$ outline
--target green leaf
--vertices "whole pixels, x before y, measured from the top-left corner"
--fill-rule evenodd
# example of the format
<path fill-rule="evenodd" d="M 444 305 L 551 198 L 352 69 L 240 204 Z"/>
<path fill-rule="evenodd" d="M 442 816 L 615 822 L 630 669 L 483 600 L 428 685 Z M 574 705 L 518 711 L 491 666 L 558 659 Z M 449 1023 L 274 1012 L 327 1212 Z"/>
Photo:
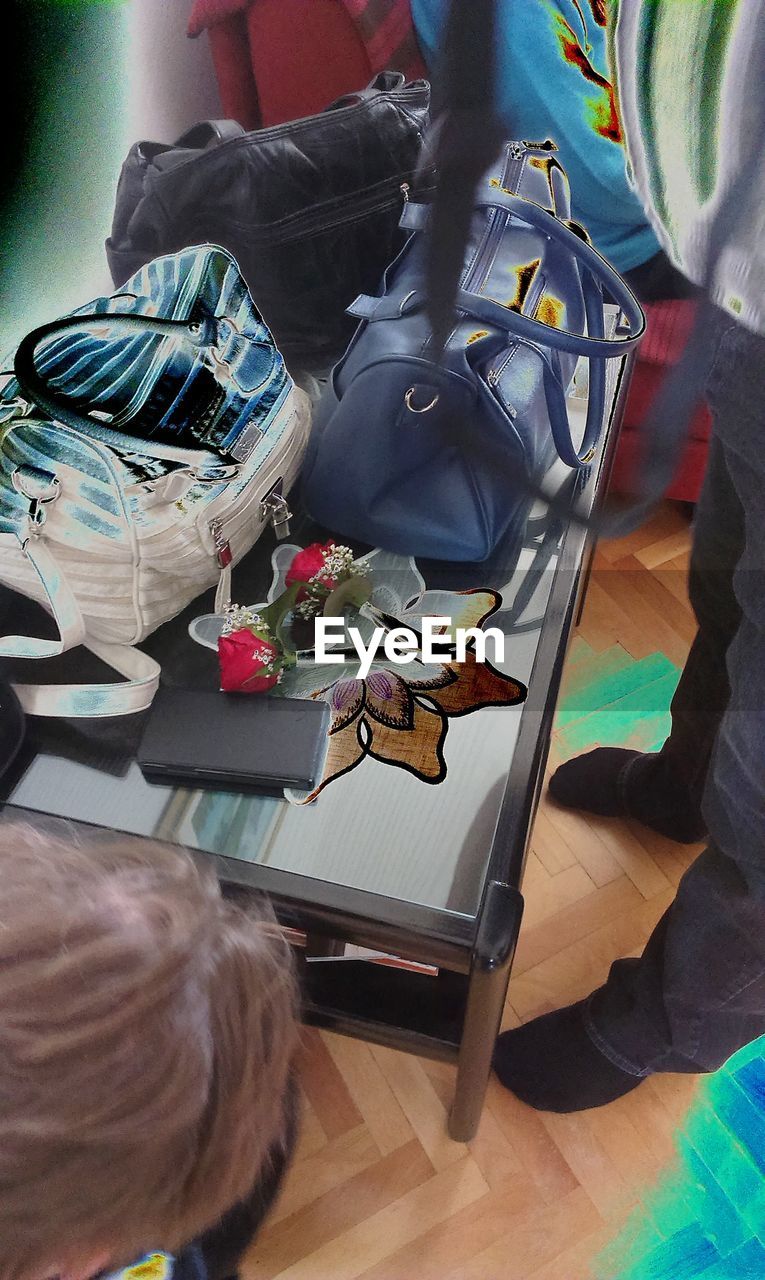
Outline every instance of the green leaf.
<path fill-rule="evenodd" d="M 303 584 L 299 583 L 293 583 L 272 603 L 262 610 L 261 616 L 279 645 L 287 652 L 294 652 L 294 644 L 285 623 L 288 616 L 294 609 Z"/>

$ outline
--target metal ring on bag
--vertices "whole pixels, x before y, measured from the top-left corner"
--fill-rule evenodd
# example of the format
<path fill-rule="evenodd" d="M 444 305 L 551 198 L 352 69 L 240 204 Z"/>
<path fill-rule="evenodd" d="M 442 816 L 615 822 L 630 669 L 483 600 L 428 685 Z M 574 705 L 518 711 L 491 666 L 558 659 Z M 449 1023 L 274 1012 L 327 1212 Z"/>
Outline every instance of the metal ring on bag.
<path fill-rule="evenodd" d="M 29 537 L 35 538 L 39 536 L 46 521 L 47 515 L 45 508 L 59 497 L 61 490 L 60 481 L 56 476 L 48 473 L 37 472 L 30 466 L 15 469 L 11 476 L 12 485 L 15 491 L 29 502 L 29 509 L 27 514 Z M 25 549 L 29 539 L 25 539 L 23 545 Z"/>
<path fill-rule="evenodd" d="M 23 466 L 15 469 L 10 476 L 13 489 L 21 496 L 33 503 L 46 504 L 56 500 L 60 493 L 61 487 L 59 479 L 55 474 L 44 472 L 30 466 Z"/>
<path fill-rule="evenodd" d="M 224 323 L 238 336 L 242 336 L 243 331 L 240 326 L 236 323 L 234 319 L 227 315 L 213 317 L 219 326 Z"/>
<path fill-rule="evenodd" d="M 417 407 L 412 403 L 412 399 L 417 391 L 417 387 L 410 387 L 406 393 L 405 398 L 406 407 L 412 412 L 418 414 L 426 413 L 433 409 L 438 403 L 440 397 L 438 393 L 435 393 L 430 403 L 421 407 Z"/>

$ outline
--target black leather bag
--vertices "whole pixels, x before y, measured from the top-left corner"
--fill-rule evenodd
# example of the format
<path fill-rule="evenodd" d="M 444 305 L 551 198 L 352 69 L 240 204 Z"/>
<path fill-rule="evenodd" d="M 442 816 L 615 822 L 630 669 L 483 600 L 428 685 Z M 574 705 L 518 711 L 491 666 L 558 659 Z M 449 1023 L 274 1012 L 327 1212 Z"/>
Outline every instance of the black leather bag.
<path fill-rule="evenodd" d="M 232 120 L 197 125 L 171 146 L 149 142 L 135 143 L 121 169 L 112 233 L 106 246 L 113 281 L 118 288 L 151 259 L 206 241 L 224 247 L 236 258 L 258 308 L 292 370 L 323 371 L 341 355 L 355 324 L 344 311 L 360 293 L 375 292 L 385 269 L 404 243 L 398 223 L 407 196 L 428 190 L 432 176 L 417 169 L 429 111 L 430 89 L 426 81 L 406 83 L 403 74 L 384 72 L 360 93 L 341 98 L 319 115 L 248 133 Z"/>

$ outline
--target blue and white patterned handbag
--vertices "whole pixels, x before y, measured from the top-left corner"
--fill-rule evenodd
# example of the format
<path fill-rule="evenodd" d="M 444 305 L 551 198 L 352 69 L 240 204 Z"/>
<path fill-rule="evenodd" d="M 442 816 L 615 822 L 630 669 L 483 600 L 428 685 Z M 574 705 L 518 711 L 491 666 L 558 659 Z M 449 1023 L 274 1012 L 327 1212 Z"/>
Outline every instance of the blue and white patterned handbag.
<path fill-rule="evenodd" d="M 0 392 L 0 583 L 42 603 L 52 613 L 61 635 L 58 641 L 12 635 L 0 639 L 0 657 L 48 658 L 83 643 L 127 679 L 109 686 L 16 686 L 22 705 L 29 714 L 109 717 L 147 708 L 158 685 L 159 665 L 133 647 L 217 581 L 216 610 L 227 603 L 231 571 L 270 522 L 281 537 L 288 532 L 287 495 L 298 474 L 311 424 L 308 397 L 293 385 L 270 333 L 258 315 L 234 260 L 223 251 L 206 245 L 148 263 L 120 292 L 29 334 L 15 354 L 15 375 Z"/>

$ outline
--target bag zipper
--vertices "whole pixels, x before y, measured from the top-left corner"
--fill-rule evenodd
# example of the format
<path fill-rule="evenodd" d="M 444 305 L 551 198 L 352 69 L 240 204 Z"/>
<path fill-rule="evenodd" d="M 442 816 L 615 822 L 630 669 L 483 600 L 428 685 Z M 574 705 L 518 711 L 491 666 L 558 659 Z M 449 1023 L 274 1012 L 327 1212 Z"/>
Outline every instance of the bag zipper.
<path fill-rule="evenodd" d="M 491 215 L 484 240 L 464 281 L 462 287 L 467 291 L 480 293 L 484 286 L 495 257 L 500 240 L 511 215 L 504 210 L 494 209 Z M 525 143 L 513 142 L 507 147 L 507 156 L 500 184 L 504 188 L 516 195 L 519 187 L 529 149 Z"/>
<path fill-rule="evenodd" d="M 385 183 L 381 190 L 374 191 L 354 203 L 352 209 L 347 208 L 352 198 L 346 195 L 339 204 L 336 216 L 328 215 L 325 206 L 299 213 L 281 223 L 266 223 L 255 226 L 232 221 L 232 225 L 246 231 L 251 243 L 265 242 L 270 246 L 287 243 L 295 239 L 330 230 L 357 220 L 369 213 L 383 210 L 396 205 L 400 200 L 404 206 L 408 201 L 410 193 L 410 182 L 401 180 L 397 177 Z"/>
<path fill-rule="evenodd" d="M 480 292 L 485 284 L 494 261 L 499 243 L 512 215 L 504 210 L 496 209 L 493 213 L 484 241 L 470 269 L 463 288 L 475 292 Z M 557 151 L 555 144 L 547 140 L 539 143 L 513 142 L 508 145 L 506 162 L 501 181 L 502 187 L 517 195 L 528 154 L 533 150 Z M 498 383 L 521 344 L 516 341 L 510 345 L 498 366 L 489 370 L 486 376 L 487 383 L 498 396 Z M 527 313 L 535 314 L 544 292 L 544 280 L 537 274 L 527 297 Z M 507 409 L 513 417 L 516 411 L 508 404 Z M 474 282 L 480 275 L 480 281 L 476 289 Z"/>
<path fill-rule="evenodd" d="M 280 478 L 260 502 L 260 513 L 262 524 L 271 523 L 278 541 L 284 540 L 290 534 L 290 522 L 293 516 L 282 490 L 284 481 Z M 224 569 L 231 565 L 233 558 L 230 542 L 224 531 L 223 520 L 219 517 L 215 517 L 207 524 L 213 541 L 216 558 L 219 568 Z"/>
<path fill-rule="evenodd" d="M 293 517 L 287 501 L 282 491 L 282 480 L 279 480 L 266 496 L 261 504 L 261 515 L 264 521 L 270 519 L 273 529 L 278 540 L 283 540 L 289 536 L 291 527 L 290 523 Z"/>
<path fill-rule="evenodd" d="M 208 527 L 212 537 L 218 566 L 222 569 L 229 567 L 231 565 L 233 557 L 229 541 L 223 534 L 222 529 L 222 522 L 218 517 L 209 522 Z"/>

